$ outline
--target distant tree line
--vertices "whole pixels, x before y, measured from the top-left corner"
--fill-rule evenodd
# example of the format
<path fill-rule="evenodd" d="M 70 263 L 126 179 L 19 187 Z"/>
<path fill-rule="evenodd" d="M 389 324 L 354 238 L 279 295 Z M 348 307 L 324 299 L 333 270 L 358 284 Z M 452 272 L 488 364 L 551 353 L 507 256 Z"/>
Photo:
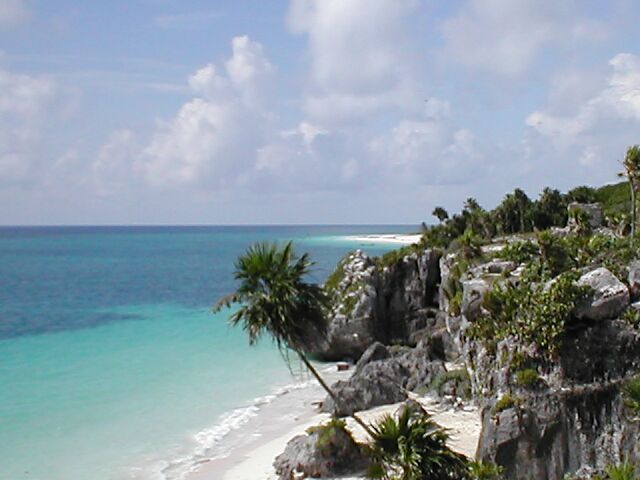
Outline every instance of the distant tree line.
<path fill-rule="evenodd" d="M 423 223 L 423 241 L 431 246 L 444 248 L 464 235 L 468 238 L 489 239 L 496 236 L 544 230 L 554 227 L 564 227 L 567 222 L 567 207 L 571 202 L 588 203 L 597 201 L 597 190 L 587 186 L 579 186 L 563 194 L 558 189 L 545 188 L 536 200 L 529 198 L 523 190 L 518 188 L 506 195 L 500 204 L 492 210 L 485 210 L 473 196 L 465 201 L 461 212 L 451 215 L 441 206 L 435 207 L 432 213 L 440 222 L 436 225 L 427 225 Z"/>

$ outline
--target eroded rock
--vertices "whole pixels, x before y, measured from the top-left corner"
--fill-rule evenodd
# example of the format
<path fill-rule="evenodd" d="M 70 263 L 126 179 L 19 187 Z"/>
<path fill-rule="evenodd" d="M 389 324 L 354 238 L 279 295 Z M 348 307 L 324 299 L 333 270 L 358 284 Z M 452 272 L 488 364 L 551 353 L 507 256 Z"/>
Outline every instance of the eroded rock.
<path fill-rule="evenodd" d="M 594 320 L 601 320 L 615 318 L 621 314 L 629 306 L 630 300 L 630 296 L 628 288 L 611 272 L 604 267 L 600 267 L 583 275 L 578 281 L 579 285 L 592 287 L 593 293 L 589 300 L 576 308 L 575 313 L 576 317 L 583 319 Z"/>

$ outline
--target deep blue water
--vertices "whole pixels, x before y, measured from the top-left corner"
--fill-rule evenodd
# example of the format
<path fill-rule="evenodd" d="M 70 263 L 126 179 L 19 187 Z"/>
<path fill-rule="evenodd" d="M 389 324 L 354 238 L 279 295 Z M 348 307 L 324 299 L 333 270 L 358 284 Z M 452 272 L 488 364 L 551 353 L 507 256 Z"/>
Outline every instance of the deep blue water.
<path fill-rule="evenodd" d="M 227 311 L 213 316 L 209 306 L 233 289 L 233 260 L 256 240 L 295 241 L 299 251 L 309 251 L 317 263 L 312 279 L 321 283 L 346 252 L 358 247 L 379 255 L 392 247 L 357 244 L 339 237 L 353 234 L 410 232 L 418 229 L 405 226 L 310 226 L 278 227 L 0 227 L 0 479 L 36 479 L 49 480 L 155 478 L 164 464 L 184 456 L 203 443 L 203 432 L 215 436 L 211 427 L 220 424 L 221 415 L 251 402 L 255 397 L 269 393 L 274 384 L 290 382 L 289 374 L 274 346 L 267 341 L 251 349 L 243 332 L 226 326 Z"/>

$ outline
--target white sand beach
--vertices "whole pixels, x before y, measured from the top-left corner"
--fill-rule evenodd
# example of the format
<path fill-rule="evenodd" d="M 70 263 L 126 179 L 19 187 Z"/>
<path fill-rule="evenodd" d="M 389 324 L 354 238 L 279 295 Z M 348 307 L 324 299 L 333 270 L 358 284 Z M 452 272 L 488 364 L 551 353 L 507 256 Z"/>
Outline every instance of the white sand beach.
<path fill-rule="evenodd" d="M 200 464 L 198 470 L 188 476 L 188 480 L 275 480 L 277 477 L 272 465 L 276 456 L 283 452 L 288 441 L 295 436 L 302 434 L 311 426 L 319 424 L 330 419 L 328 414 L 318 413 L 315 403 L 324 399 L 324 393 L 318 384 L 308 388 L 292 391 L 265 407 L 258 416 L 234 434 L 244 436 L 242 445 L 223 458 L 216 458 Z M 411 396 L 424 406 L 438 424 L 447 429 L 450 439 L 450 446 L 455 450 L 470 457 L 474 457 L 480 432 L 480 415 L 478 409 L 469 407 L 464 410 L 455 410 L 443 407 L 434 397 Z M 382 416 L 396 411 L 400 404 L 382 406 L 361 412 L 360 416 L 369 423 L 374 422 Z M 357 441 L 363 442 L 367 440 L 366 433 L 351 418 L 347 418 L 347 425 Z M 329 376 L 331 381 L 348 377 L 352 371 L 344 372 L 332 372 Z"/>
<path fill-rule="evenodd" d="M 351 241 L 363 243 L 379 243 L 404 245 L 408 245 L 416 243 L 420 241 L 421 235 L 419 234 L 368 234 L 370 235 L 352 236 L 347 236 L 342 238 Z"/>

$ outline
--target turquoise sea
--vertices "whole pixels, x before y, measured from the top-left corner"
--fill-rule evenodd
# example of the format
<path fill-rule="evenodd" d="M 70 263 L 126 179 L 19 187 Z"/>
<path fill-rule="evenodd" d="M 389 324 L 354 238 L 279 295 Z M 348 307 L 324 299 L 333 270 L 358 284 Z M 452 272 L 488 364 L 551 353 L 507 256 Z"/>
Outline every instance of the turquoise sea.
<path fill-rule="evenodd" d="M 294 381 L 276 348 L 268 341 L 250 348 L 243 331 L 226 326 L 227 311 L 213 316 L 209 307 L 221 296 L 233 290 L 233 260 L 252 243 L 259 240 L 294 241 L 299 251 L 308 251 L 317 263 L 313 280 L 322 282 L 345 253 L 357 247 L 376 255 L 395 247 L 386 245 L 360 245 L 341 236 L 371 233 L 411 233 L 417 226 L 281 226 L 270 227 L 0 227 L 0 480 L 171 479 L 181 477 L 180 465 L 196 453 L 223 448 L 225 435 L 251 417 L 278 389 Z"/>

